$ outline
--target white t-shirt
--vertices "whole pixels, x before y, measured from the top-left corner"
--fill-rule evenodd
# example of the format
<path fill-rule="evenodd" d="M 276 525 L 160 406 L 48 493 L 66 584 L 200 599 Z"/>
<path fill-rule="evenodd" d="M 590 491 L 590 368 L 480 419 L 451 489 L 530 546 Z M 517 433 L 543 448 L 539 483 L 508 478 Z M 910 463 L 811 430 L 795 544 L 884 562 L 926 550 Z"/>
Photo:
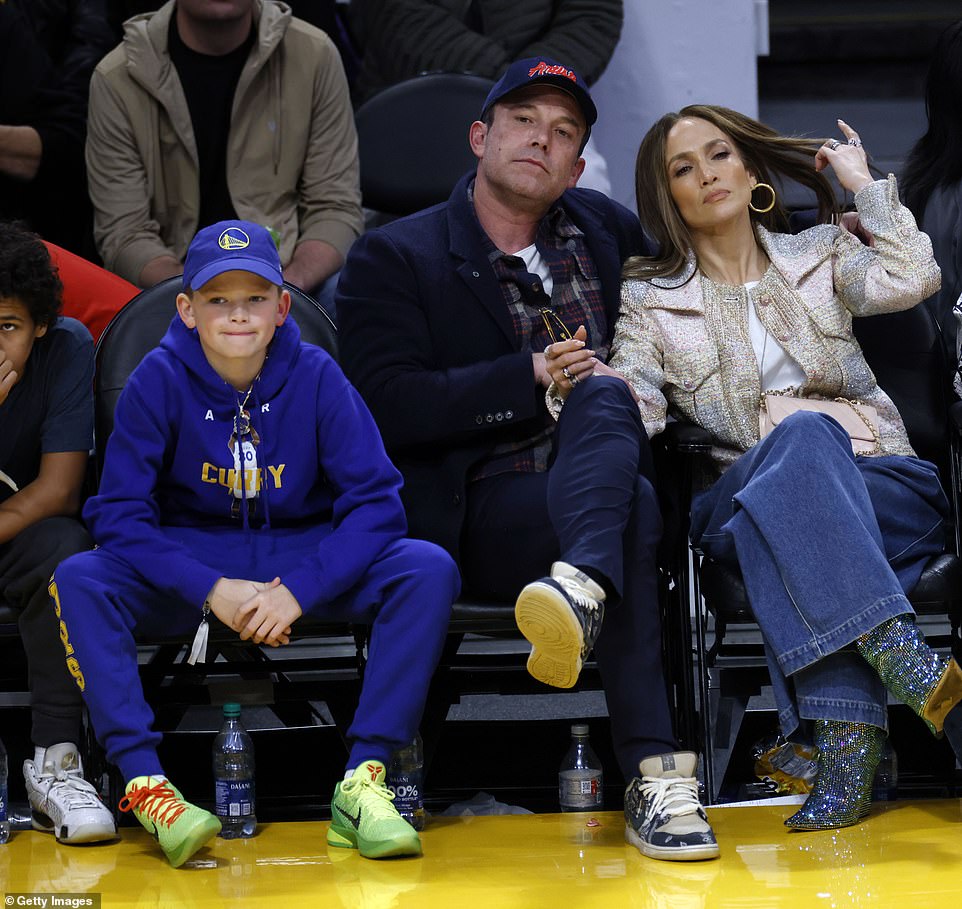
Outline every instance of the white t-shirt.
<path fill-rule="evenodd" d="M 536 244 L 532 244 L 527 247 L 513 254 L 524 261 L 527 271 L 537 275 L 541 278 L 544 291 L 550 298 L 553 287 L 553 280 L 549 268 L 537 248 Z"/>
<path fill-rule="evenodd" d="M 750 338 L 754 349 L 759 368 L 761 392 L 785 389 L 791 387 L 800 388 L 806 383 L 806 377 L 804 372 L 782 347 L 775 337 L 765 328 L 749 298 L 747 307 Z M 758 281 L 745 283 L 744 287 L 749 291 L 757 285 Z"/>

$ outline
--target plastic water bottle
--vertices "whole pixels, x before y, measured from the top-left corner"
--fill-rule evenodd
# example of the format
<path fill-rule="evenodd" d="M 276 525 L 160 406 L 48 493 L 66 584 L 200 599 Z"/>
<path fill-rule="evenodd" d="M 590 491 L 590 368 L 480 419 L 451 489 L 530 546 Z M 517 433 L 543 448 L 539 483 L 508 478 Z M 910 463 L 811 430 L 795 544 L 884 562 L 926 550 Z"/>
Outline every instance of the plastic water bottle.
<path fill-rule="evenodd" d="M 897 755 L 890 742 L 887 741 L 880 761 L 877 768 L 873 784 L 872 797 L 874 801 L 893 801 L 897 799 L 898 769 Z"/>
<path fill-rule="evenodd" d="M 236 703 L 226 703 L 223 708 L 224 723 L 213 744 L 213 770 L 215 785 L 215 812 L 222 825 L 220 836 L 228 839 L 253 836 L 256 828 L 255 797 L 255 764 L 253 743 L 240 721 L 241 707 Z"/>
<path fill-rule="evenodd" d="M 598 810 L 603 808 L 603 772 L 599 761 L 589 742 L 589 728 L 587 724 L 576 724 L 571 727 L 572 742 L 559 770 L 559 800 L 562 812 L 572 812 Z"/>
<path fill-rule="evenodd" d="M 423 744 L 420 734 L 417 734 L 413 742 L 404 748 L 394 753 L 387 775 L 387 785 L 395 794 L 394 805 L 401 816 L 417 830 L 424 829 L 426 815 L 423 803 Z"/>
<path fill-rule="evenodd" d="M 10 825 L 8 817 L 8 765 L 7 754 L 4 746 L 2 740 L 0 740 L 0 844 L 4 844 L 9 840 L 10 832 Z"/>

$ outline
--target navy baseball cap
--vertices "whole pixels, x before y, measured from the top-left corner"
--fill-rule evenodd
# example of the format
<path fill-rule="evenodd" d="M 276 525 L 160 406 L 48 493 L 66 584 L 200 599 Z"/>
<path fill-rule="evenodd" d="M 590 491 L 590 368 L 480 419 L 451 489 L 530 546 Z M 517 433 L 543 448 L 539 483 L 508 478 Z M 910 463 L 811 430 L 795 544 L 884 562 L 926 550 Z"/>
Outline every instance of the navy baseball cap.
<path fill-rule="evenodd" d="M 597 111 L 584 81 L 574 70 L 547 57 L 533 57 L 516 61 L 510 65 L 499 81 L 492 88 L 485 101 L 479 119 L 483 119 L 493 105 L 512 92 L 531 84 L 547 84 L 563 90 L 574 98 L 582 111 L 588 132 L 597 119 Z"/>
<path fill-rule="evenodd" d="M 198 231 L 188 249 L 184 266 L 183 285 L 185 289 L 198 289 L 218 275 L 231 270 L 241 270 L 253 273 L 276 285 L 283 285 L 283 276 L 277 247 L 271 234 L 265 227 L 247 221 L 232 220 L 219 222 Z"/>

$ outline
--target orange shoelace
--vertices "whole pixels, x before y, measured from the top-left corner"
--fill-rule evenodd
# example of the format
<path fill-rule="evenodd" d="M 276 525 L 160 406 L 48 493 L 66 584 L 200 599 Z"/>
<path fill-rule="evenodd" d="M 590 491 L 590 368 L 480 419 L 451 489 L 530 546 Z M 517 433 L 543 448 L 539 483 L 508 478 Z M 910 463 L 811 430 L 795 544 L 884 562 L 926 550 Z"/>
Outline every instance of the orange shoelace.
<path fill-rule="evenodd" d="M 156 823 L 161 823 L 168 827 L 182 815 L 187 807 L 183 800 L 170 787 L 167 781 L 160 781 L 152 786 L 138 787 L 121 799 L 118 806 L 120 810 L 126 812 L 138 809 Z"/>

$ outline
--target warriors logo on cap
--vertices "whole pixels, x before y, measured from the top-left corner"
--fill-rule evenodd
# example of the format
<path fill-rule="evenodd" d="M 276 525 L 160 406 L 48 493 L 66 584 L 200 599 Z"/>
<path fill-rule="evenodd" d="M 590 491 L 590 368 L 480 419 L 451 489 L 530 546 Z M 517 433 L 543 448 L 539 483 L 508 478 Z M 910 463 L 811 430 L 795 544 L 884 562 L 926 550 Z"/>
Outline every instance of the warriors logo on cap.
<path fill-rule="evenodd" d="M 245 248 L 250 245 L 250 238 L 246 232 L 236 227 L 230 227 L 222 232 L 218 239 L 218 245 L 225 250 L 236 250 Z"/>
<path fill-rule="evenodd" d="M 187 289 L 197 290 L 214 277 L 228 270 L 246 270 L 258 275 L 268 281 L 279 286 L 284 283 L 278 249 L 268 229 L 253 222 L 234 220 L 218 222 L 200 230 L 189 245 L 184 265 L 183 286 Z"/>

